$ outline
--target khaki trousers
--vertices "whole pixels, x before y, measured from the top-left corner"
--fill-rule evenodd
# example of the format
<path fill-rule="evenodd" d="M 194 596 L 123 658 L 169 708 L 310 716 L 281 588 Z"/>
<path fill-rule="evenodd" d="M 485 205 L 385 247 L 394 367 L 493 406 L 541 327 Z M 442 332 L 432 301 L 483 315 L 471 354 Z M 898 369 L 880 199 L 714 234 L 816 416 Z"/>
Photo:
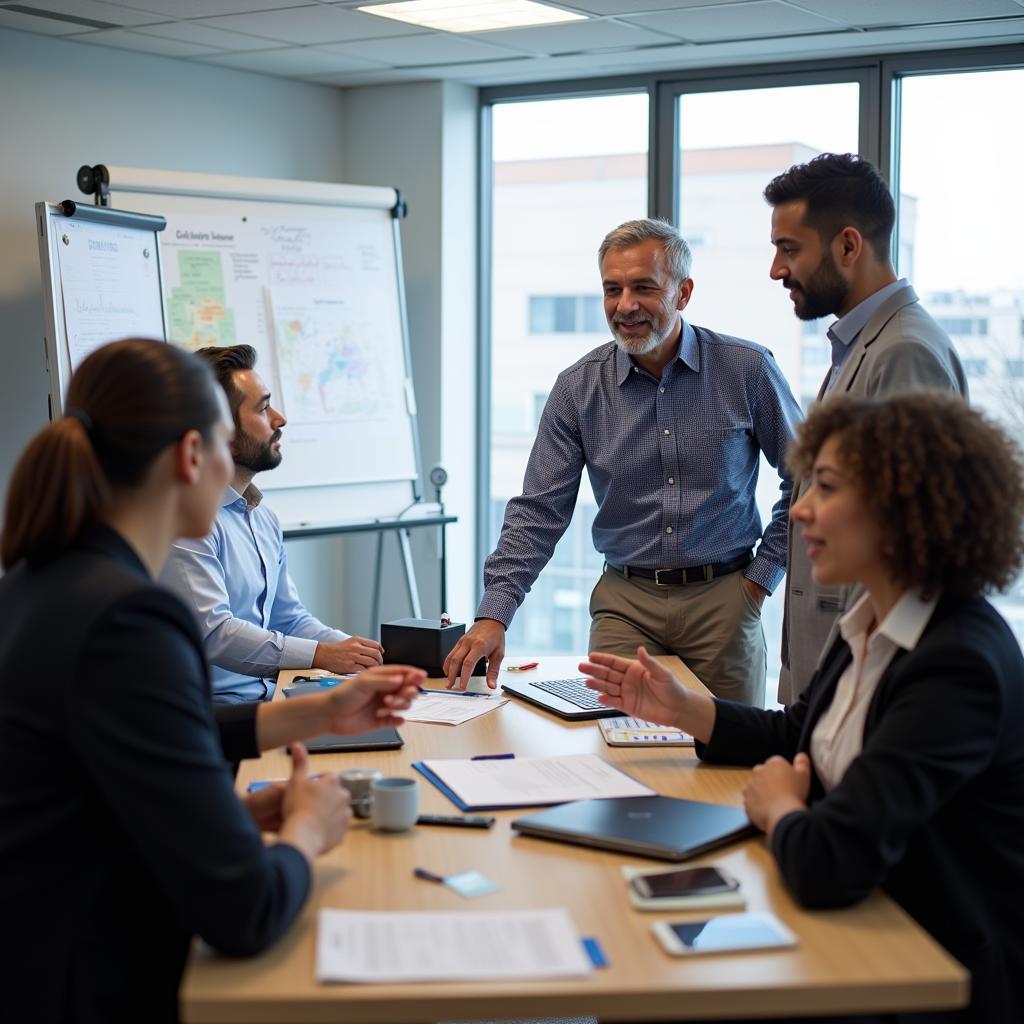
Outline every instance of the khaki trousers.
<path fill-rule="evenodd" d="M 590 602 L 591 625 L 589 650 L 635 658 L 637 646 L 643 644 L 651 655 L 677 655 L 717 697 L 764 707 L 766 671 L 766 648 L 759 607 L 744 585 L 741 570 L 707 582 L 661 587 L 652 580 L 626 577 L 607 567 L 593 590 Z"/>

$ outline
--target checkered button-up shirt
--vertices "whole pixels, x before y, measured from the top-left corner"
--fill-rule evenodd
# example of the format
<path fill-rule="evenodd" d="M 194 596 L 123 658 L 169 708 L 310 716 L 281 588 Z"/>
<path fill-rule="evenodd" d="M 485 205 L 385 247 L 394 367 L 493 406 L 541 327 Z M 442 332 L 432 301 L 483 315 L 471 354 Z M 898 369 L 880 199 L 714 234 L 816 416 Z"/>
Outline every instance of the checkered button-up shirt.
<path fill-rule="evenodd" d="M 500 539 L 484 566 L 485 593 L 476 615 L 509 624 L 572 518 L 581 473 L 585 466 L 599 507 L 592 527 L 595 547 L 610 563 L 649 568 L 676 568 L 733 560 L 758 544 L 745 576 L 771 592 L 786 573 L 786 516 L 793 482 L 783 469 L 784 454 L 802 414 L 772 354 L 765 347 L 683 323 L 680 351 L 658 379 L 645 372 L 613 342 L 598 347 L 559 375 L 547 401 L 527 467 L 522 494 L 508 502 Z M 761 452 L 780 475 L 780 497 L 764 531 L 756 505 L 755 494 Z"/>

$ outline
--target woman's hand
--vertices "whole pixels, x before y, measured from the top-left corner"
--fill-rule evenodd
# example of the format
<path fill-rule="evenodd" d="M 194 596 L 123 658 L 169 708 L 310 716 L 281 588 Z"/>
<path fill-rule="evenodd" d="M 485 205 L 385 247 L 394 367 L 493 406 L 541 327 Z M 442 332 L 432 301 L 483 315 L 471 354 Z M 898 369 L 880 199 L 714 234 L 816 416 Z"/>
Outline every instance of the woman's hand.
<path fill-rule="evenodd" d="M 591 653 L 588 660 L 579 665 L 579 670 L 588 676 L 587 685 L 600 693 L 599 702 L 609 707 L 620 709 L 627 715 L 670 726 L 677 727 L 680 714 L 688 697 L 687 689 L 663 666 L 648 655 L 644 646 L 639 646 L 637 661 L 609 654 Z"/>
<path fill-rule="evenodd" d="M 811 763 L 806 753 L 798 753 L 792 764 L 781 756 L 774 756 L 754 768 L 750 779 L 743 790 L 744 806 L 752 823 L 767 833 L 770 838 L 775 826 L 782 817 L 795 810 L 806 810 L 811 780 Z"/>
<path fill-rule="evenodd" d="M 342 735 L 361 733 L 375 729 L 402 724 L 403 719 L 398 712 L 408 708 L 417 695 L 419 686 L 427 676 L 422 670 L 400 665 L 387 665 L 368 669 L 352 679 L 344 681 L 325 694 L 329 732 Z"/>
<path fill-rule="evenodd" d="M 302 743 L 291 744 L 292 772 L 281 801 L 282 824 L 279 833 L 279 840 L 294 845 L 311 863 L 314 858 L 338 845 L 344 838 L 352 815 L 349 792 L 341 786 L 336 773 L 328 773 L 310 779 L 308 754 Z"/>
<path fill-rule="evenodd" d="M 242 799 L 253 820 L 261 832 L 277 832 L 280 828 L 283 820 L 282 811 L 283 799 L 287 789 L 286 783 L 280 782 L 274 782 L 254 792 L 248 794 Z"/>

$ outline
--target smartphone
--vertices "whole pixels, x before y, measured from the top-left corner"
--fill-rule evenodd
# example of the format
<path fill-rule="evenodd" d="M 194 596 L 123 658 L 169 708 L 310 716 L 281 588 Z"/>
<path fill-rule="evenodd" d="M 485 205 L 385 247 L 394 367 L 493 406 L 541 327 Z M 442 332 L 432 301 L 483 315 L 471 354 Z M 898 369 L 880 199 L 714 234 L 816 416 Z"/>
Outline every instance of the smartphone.
<path fill-rule="evenodd" d="M 793 947 L 797 944 L 796 936 L 771 914 L 764 913 L 730 915 L 690 922 L 654 922 L 651 930 L 667 953 L 677 956 L 683 956 Z"/>
<path fill-rule="evenodd" d="M 675 898 L 733 891 L 739 887 L 739 882 L 711 865 L 665 872 L 640 875 L 633 877 L 630 883 L 638 895 L 645 899 L 656 898 Z"/>

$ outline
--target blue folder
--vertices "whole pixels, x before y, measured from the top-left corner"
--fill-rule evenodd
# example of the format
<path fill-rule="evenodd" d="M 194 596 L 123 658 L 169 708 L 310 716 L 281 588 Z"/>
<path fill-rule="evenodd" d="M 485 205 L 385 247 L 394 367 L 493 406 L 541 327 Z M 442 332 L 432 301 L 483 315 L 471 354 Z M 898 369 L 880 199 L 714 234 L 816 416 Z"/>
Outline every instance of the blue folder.
<path fill-rule="evenodd" d="M 422 762 L 413 762 L 412 767 L 420 773 L 446 796 L 463 812 L 477 812 L 497 810 L 510 810 L 537 807 L 553 806 L 564 801 L 531 802 L 523 804 L 477 805 L 471 805 L 466 803 L 432 771 Z"/>

